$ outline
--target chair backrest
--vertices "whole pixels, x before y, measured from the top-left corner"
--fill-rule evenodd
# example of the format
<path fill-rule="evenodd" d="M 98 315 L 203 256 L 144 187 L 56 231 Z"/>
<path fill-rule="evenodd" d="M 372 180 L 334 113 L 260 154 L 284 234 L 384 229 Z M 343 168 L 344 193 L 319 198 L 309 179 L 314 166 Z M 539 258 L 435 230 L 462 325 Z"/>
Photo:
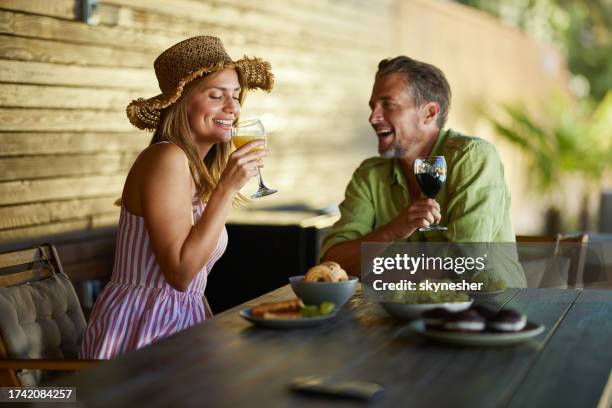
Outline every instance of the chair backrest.
<path fill-rule="evenodd" d="M 69 279 L 64 273 L 56 250 L 54 246 L 47 244 L 40 247 L 0 254 L 0 359 L 77 358 L 86 325 L 86 322 L 74 289 Z M 36 385 L 41 379 L 40 371 L 25 370 L 18 372 L 10 370 L 0 374 L 0 379 L 18 380 L 21 385 Z"/>
<path fill-rule="evenodd" d="M 582 234 L 568 235 L 561 235 L 557 243 L 557 253 L 561 256 L 565 256 L 571 259 L 570 274 L 570 278 L 569 285 L 573 287 L 582 286 L 583 282 L 584 269 L 586 260 L 589 238 L 587 233 L 580 233 Z"/>
<path fill-rule="evenodd" d="M 582 282 L 582 278 L 586 259 L 588 239 L 588 234 L 584 233 L 569 235 L 558 234 L 553 236 L 531 236 L 517 235 L 516 240 L 518 244 L 533 243 L 546 243 L 551 245 L 545 247 L 551 250 L 551 255 L 557 259 L 566 259 L 569 263 L 567 281 L 568 286 L 572 287 L 579 286 Z"/>

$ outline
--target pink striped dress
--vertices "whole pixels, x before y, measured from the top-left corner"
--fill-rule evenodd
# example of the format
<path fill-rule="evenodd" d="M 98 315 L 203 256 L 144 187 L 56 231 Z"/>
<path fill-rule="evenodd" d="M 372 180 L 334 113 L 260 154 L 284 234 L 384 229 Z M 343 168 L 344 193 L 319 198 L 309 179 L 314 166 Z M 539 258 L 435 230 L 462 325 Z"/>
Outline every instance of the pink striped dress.
<path fill-rule="evenodd" d="M 208 274 L 216 261 L 222 256 L 227 244 L 227 233 L 225 227 L 210 260 L 192 281 L 186 292 L 177 291 L 169 285 L 161 272 L 150 242 L 144 219 L 129 212 L 122 205 L 119 223 L 113 271 L 110 281 L 105 287 L 94 305 L 89 323 L 84 336 L 80 357 L 87 359 L 109 359 L 115 356 L 144 346 L 205 320 L 203 297 Z M 205 206 L 194 198 L 193 203 L 194 222 L 200 218 Z"/>

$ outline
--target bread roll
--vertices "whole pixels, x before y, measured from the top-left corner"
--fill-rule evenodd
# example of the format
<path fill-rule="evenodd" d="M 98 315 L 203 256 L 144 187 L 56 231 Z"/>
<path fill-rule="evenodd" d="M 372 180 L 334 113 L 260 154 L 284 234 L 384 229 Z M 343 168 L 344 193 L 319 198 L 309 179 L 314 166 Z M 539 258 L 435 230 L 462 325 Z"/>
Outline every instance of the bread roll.
<path fill-rule="evenodd" d="M 338 263 L 330 261 L 324 262 L 311 268 L 306 274 L 303 281 L 310 282 L 337 282 L 344 281 L 348 280 L 348 276 Z"/>

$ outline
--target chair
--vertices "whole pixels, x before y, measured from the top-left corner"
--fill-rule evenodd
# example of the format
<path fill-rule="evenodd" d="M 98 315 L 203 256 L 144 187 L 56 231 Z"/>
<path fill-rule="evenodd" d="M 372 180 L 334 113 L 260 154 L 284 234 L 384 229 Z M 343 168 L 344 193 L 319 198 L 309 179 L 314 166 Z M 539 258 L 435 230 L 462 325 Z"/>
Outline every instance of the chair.
<path fill-rule="evenodd" d="M 214 315 L 211 307 L 205 295 L 202 297 L 203 305 L 204 303 L 205 315 L 206 319 L 209 319 L 213 317 Z"/>
<path fill-rule="evenodd" d="M 543 247 L 551 251 L 546 255 L 551 257 L 550 259 L 557 261 L 557 267 L 566 260 L 567 278 L 567 286 L 572 287 L 581 286 L 583 278 L 584 268 L 586 259 L 588 239 L 588 234 L 582 232 L 581 234 L 569 235 L 558 234 L 554 236 L 532 236 L 516 235 L 516 242 L 520 244 L 531 243 L 551 244 Z M 522 261 L 524 267 L 529 261 L 534 262 L 532 257 L 525 262 Z"/>
<path fill-rule="evenodd" d="M 53 245 L 46 244 L 39 247 L 0 254 L 0 386 L 35 386 L 48 376 L 39 370 L 60 371 L 68 371 L 81 369 L 98 363 L 94 360 L 77 360 L 78 353 L 86 326 L 86 322 L 74 289 L 68 277 L 63 271 L 56 249 Z"/>

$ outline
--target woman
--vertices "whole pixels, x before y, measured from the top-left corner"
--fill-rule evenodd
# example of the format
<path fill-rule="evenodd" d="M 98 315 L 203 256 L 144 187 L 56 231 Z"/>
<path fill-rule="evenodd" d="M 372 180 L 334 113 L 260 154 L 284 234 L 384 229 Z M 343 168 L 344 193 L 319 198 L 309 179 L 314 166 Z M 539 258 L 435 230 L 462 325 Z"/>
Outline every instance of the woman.
<path fill-rule="evenodd" d="M 138 348 L 205 320 L 203 297 L 208 273 L 224 251 L 227 243 L 227 235 L 224 224 L 232 203 L 241 199 L 237 192 L 248 180 L 256 175 L 268 150 L 254 149 L 263 145 L 263 141 L 254 141 L 231 153 L 229 130 L 238 118 L 247 89 L 272 90 L 273 78 L 269 63 L 256 58 L 232 61 L 218 38 L 205 36 L 186 39 L 163 52 L 153 63 L 162 94 L 148 100 L 138 99 L 127 107 L 129 121 L 137 127 L 155 132 L 150 146 L 141 153 L 128 173 L 122 196 L 114 266 L 110 281 L 95 304 L 83 341 L 81 357 L 107 359 Z"/>

